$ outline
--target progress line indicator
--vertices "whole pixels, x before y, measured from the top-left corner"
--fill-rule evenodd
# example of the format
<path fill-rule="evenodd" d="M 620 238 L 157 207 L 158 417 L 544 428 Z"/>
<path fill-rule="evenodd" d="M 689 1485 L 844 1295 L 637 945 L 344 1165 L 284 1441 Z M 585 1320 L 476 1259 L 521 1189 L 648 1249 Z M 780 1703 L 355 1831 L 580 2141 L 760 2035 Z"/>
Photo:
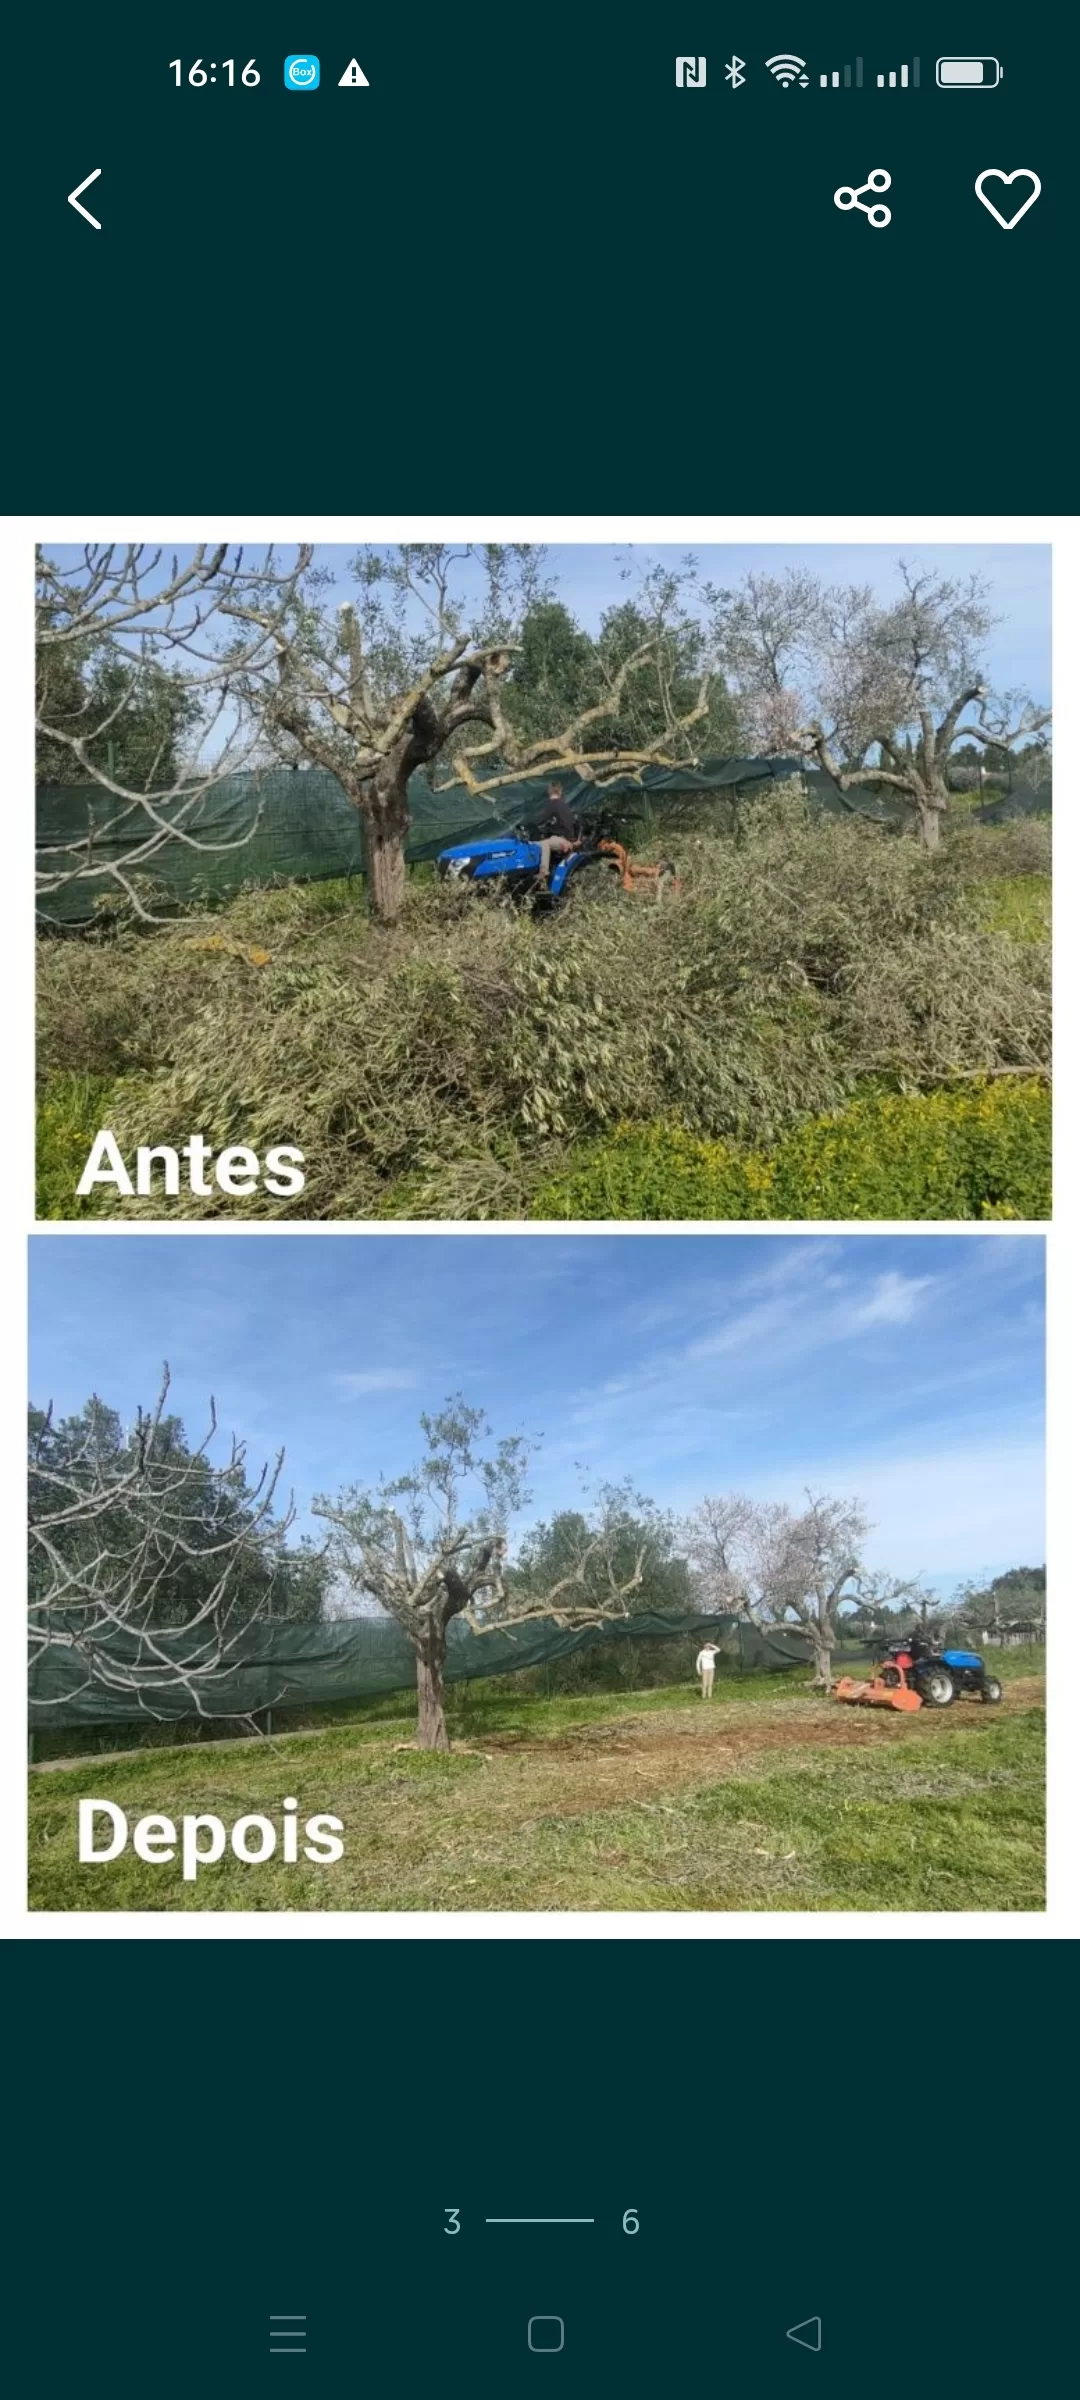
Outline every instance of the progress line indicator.
<path fill-rule="evenodd" d="M 582 2224 L 594 2224 L 596 2220 L 592 2217 L 497 2217 L 485 2219 L 485 2223 L 495 2225 Z"/>

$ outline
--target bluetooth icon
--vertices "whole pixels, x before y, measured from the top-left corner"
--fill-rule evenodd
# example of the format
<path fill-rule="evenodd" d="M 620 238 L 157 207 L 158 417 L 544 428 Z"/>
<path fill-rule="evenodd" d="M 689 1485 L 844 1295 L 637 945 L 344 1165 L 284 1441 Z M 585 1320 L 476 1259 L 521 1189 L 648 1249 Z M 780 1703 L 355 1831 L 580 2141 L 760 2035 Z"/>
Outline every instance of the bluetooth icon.
<path fill-rule="evenodd" d="M 745 83 L 746 77 L 742 71 L 746 64 L 745 60 L 736 55 L 725 67 L 725 78 L 730 81 L 733 89 L 738 88 Z"/>

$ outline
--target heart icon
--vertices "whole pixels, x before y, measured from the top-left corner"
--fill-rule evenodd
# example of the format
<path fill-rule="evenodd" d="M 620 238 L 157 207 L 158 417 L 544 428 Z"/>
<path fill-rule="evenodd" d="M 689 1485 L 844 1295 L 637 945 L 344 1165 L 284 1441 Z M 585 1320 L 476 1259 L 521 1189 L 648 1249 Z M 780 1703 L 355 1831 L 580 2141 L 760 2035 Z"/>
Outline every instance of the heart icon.
<path fill-rule="evenodd" d="M 1008 172 L 996 168 L 981 171 L 976 180 L 975 189 L 978 198 L 1004 230 L 1013 230 L 1041 193 L 1041 180 L 1032 170 L 1019 169 Z M 996 182 L 1009 187 L 1019 179 L 1032 185 L 1031 190 L 1011 215 L 1003 215 L 983 187 L 989 182 Z"/>

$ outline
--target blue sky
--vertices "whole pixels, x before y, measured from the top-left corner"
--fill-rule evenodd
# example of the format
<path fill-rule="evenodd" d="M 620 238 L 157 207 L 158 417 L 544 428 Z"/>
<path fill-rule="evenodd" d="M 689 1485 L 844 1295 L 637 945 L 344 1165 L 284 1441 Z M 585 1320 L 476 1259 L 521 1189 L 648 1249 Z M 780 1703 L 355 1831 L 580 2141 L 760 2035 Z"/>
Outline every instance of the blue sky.
<path fill-rule="evenodd" d="M 986 641 L 984 664 L 994 688 L 1026 687 L 1041 705 L 1051 699 L 1051 553 L 1048 544 L 851 544 L 787 544 L 693 545 L 702 577 L 726 588 L 739 583 L 752 571 L 782 574 L 788 566 L 807 566 L 832 584 L 868 583 L 883 601 L 898 595 L 897 562 L 900 557 L 954 578 L 979 572 L 992 586 L 994 610 L 1003 620 Z M 635 579 L 654 562 L 676 567 L 687 555 L 687 544 L 647 545 L 549 544 L 546 565 L 559 596 L 588 630 L 596 632 L 605 609 L 632 594 Z M 341 581 L 342 597 L 350 588 L 349 563 L 358 545 L 318 545 L 315 560 Z M 59 564 L 75 566 L 83 555 L 75 545 L 53 545 L 49 553 Z M 183 562 L 192 545 L 166 545 L 160 576 L 167 574 L 174 552 Z M 481 575 L 471 561 L 456 572 L 480 594 Z M 283 544 L 278 553 L 284 562 L 296 555 L 292 545 Z M 261 546 L 250 544 L 247 559 L 254 564 Z"/>
<path fill-rule="evenodd" d="M 735 1489 L 798 1501 L 806 1485 L 863 1500 L 873 1521 L 870 1563 L 950 1590 L 956 1581 L 1043 1559 L 1043 1239 L 1031 1236 L 354 1236 L 305 1234 L 37 1236 L 31 1243 L 31 1394 L 64 1415 L 96 1390 L 127 1419 L 153 1398 L 164 1357 L 173 1369 L 172 1401 L 191 1433 L 203 1430 L 208 1393 L 215 1393 L 223 1433 L 244 1436 L 257 1463 L 283 1443 L 302 1528 L 313 1493 L 402 1471 L 418 1455 L 417 1416 L 458 1389 L 487 1412 L 497 1433 L 524 1432 L 533 1446 L 534 1514 L 574 1501 L 587 1481 L 630 1476 L 661 1505 L 688 1510 L 704 1493 Z"/>

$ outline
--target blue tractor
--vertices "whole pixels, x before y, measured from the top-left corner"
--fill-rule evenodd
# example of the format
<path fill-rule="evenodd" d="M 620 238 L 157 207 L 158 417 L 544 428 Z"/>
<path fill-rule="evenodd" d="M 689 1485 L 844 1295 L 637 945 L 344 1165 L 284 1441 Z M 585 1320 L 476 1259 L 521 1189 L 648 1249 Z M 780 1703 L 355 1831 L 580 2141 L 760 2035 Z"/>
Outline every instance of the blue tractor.
<path fill-rule="evenodd" d="M 496 836 L 480 837 L 444 849 L 438 856 L 437 873 L 442 879 L 456 879 L 492 899 L 543 911 L 573 903 L 605 901 L 643 890 L 660 899 L 665 890 L 678 890 L 677 872 L 671 861 L 648 867 L 637 865 L 599 817 L 582 833 L 575 847 L 554 859 L 549 880 L 541 880 L 541 838 L 537 828 L 523 825 Z"/>
<path fill-rule="evenodd" d="M 949 1706 L 957 1697 L 972 1696 L 995 1705 L 1002 1700 L 1002 1686 L 999 1679 L 988 1671 L 984 1659 L 978 1654 L 960 1647 L 940 1649 L 916 1631 L 889 1647 L 889 1659 L 908 1671 L 910 1679 L 926 1706 Z"/>
<path fill-rule="evenodd" d="M 981 1655 L 961 1648 L 939 1649 L 919 1631 L 914 1631 L 889 1644 L 885 1658 L 867 1681 L 843 1676 L 834 1687 L 834 1697 L 843 1702 L 913 1712 L 923 1707 L 945 1708 L 961 1696 L 973 1696 L 990 1705 L 1002 1702 L 1002 1682 L 988 1670 Z"/>

